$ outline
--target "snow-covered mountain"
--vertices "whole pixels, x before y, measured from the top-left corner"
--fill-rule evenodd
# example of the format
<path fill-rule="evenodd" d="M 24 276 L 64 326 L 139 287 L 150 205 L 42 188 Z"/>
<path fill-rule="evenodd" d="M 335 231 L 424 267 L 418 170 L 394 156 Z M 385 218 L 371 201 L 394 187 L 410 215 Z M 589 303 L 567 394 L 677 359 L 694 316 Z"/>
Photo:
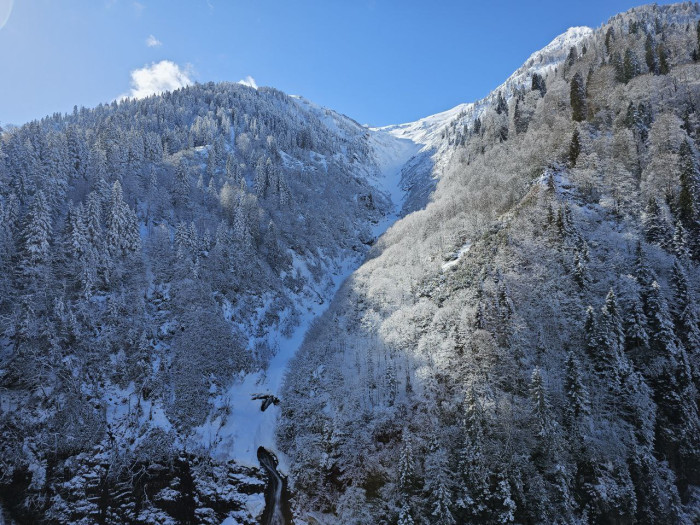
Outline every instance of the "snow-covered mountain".
<path fill-rule="evenodd" d="M 698 5 L 684 4 L 669 7 L 647 6 L 618 16 L 597 30 L 574 28 L 555 40 L 482 101 L 383 131 L 423 142 L 422 158 L 433 158 L 435 186 L 424 209 L 405 214 L 373 247 L 368 260 L 347 280 L 322 318 L 313 326 L 291 364 L 283 389 L 277 445 L 289 456 L 296 514 L 307 523 L 691 523 L 698 519 L 700 424 L 698 417 L 698 308 L 699 200 L 698 142 L 700 127 L 694 101 L 700 91 L 700 68 L 693 58 L 698 52 Z"/>
<path fill-rule="evenodd" d="M 299 523 L 654 523 L 685 523 L 697 518 L 700 430 L 697 418 L 698 356 L 698 147 L 698 7 L 685 4 L 639 8 L 617 16 L 599 29 L 573 27 L 538 51 L 487 97 L 411 123 L 372 129 L 301 97 L 229 83 L 197 85 L 143 100 L 128 100 L 3 130 L 0 144 L 0 305 L 0 510 L 18 522 L 83 523 L 255 523 L 276 516 Z"/>

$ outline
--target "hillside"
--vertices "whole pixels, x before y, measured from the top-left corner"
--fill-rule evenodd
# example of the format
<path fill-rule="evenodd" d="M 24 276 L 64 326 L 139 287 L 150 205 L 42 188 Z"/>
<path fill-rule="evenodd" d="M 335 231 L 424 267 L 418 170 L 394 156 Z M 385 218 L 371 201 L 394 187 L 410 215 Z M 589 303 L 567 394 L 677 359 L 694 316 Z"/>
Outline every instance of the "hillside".
<path fill-rule="evenodd" d="M 413 122 L 371 129 L 300 96 L 233 83 L 199 84 L 154 96 L 76 110 L 0 131 L 0 392 L 0 519 L 22 523 L 290 523 L 327 524 L 582 523 L 692 523 L 700 521 L 700 286 L 700 5 L 686 4 L 633 8 L 596 29 L 573 27 L 539 50 L 486 97 Z"/>
<path fill-rule="evenodd" d="M 647 6 L 618 15 L 597 30 L 572 29 L 537 54 L 486 99 L 413 123 L 388 128 L 398 136 L 430 137 L 438 182 L 426 208 L 403 217 L 373 246 L 368 259 L 343 285 L 326 314 L 311 328 L 291 366 L 283 391 L 278 441 L 290 460 L 296 509 L 300 517 L 324 523 L 691 523 L 698 519 L 700 424 L 698 420 L 698 205 L 698 115 L 700 67 L 694 60 L 698 50 L 697 5 L 684 4 L 667 7 Z"/>
<path fill-rule="evenodd" d="M 241 521 L 253 523 L 262 509 L 263 476 L 258 469 L 257 447 L 273 445 L 277 406 L 262 412 L 256 397 L 277 395 L 282 374 L 312 318 L 324 309 L 343 280 L 360 263 L 375 240 L 397 216 L 397 171 L 416 149 L 415 143 L 366 129 L 347 117 L 275 90 L 223 83 L 199 85 L 158 96 L 55 115 L 3 133 L 0 143 L 0 265 L 3 274 L 0 304 L 0 383 L 2 390 L 0 433 L 2 501 L 17 519 L 61 522 L 87 520 L 148 522 L 196 515 L 225 516 L 233 510 Z M 203 485 L 197 503 L 182 492 L 183 474 Z M 227 480 L 225 501 L 210 501 L 219 482 L 211 480 L 212 468 Z"/>

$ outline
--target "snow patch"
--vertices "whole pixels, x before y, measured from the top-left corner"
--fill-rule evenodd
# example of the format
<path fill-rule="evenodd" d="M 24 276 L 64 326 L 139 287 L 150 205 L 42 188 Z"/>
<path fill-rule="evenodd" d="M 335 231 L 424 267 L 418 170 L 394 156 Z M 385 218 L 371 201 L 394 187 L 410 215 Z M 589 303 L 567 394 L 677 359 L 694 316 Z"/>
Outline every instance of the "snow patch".
<path fill-rule="evenodd" d="M 472 244 L 471 242 L 467 242 L 462 246 L 453 254 L 453 258 L 447 262 L 442 265 L 442 270 L 444 271 L 457 265 L 460 260 L 465 254 L 469 252 Z"/>

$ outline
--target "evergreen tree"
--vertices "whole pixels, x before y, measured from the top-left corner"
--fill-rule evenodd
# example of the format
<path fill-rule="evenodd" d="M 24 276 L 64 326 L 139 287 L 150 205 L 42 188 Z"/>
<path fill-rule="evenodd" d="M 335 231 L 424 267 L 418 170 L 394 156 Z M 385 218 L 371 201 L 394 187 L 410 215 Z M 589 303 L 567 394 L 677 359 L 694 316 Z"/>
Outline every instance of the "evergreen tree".
<path fill-rule="evenodd" d="M 414 525 L 414 521 L 412 517 L 409 505 L 406 503 L 404 503 L 401 508 L 398 520 L 397 525 Z"/>
<path fill-rule="evenodd" d="M 578 285 L 582 290 L 585 286 L 588 279 L 586 267 L 583 259 L 579 253 L 579 251 L 575 249 L 574 253 L 573 270 L 573 276 L 574 280 Z"/>
<path fill-rule="evenodd" d="M 110 253 L 114 255 L 119 254 L 123 255 L 140 250 L 140 238 L 137 220 L 135 214 L 123 200 L 121 185 L 117 179 L 112 188 L 112 194 L 109 212 L 107 218 L 107 245 Z"/>
<path fill-rule="evenodd" d="M 580 122 L 585 120 L 587 111 L 586 108 L 586 91 L 584 81 L 579 71 L 577 72 L 571 80 L 570 91 L 570 101 L 572 109 L 572 119 L 576 122 Z"/>
<path fill-rule="evenodd" d="M 216 202 L 218 199 L 218 192 L 216 188 L 216 185 L 213 177 L 209 179 L 209 180 L 207 188 L 207 194 L 210 199 L 211 202 Z"/>
<path fill-rule="evenodd" d="M 688 244 L 688 236 L 686 230 L 682 224 L 681 220 L 677 220 L 675 226 L 674 232 L 671 245 L 672 251 L 678 258 L 685 261 L 690 257 L 690 252 Z"/>
<path fill-rule="evenodd" d="M 659 73 L 658 59 L 656 51 L 656 47 L 651 33 L 648 33 L 646 37 L 645 44 L 645 58 L 647 66 L 650 72 L 656 75 L 660 74 Z"/>
<path fill-rule="evenodd" d="M 531 88 L 532 91 L 538 91 L 542 97 L 545 95 L 547 90 L 545 81 L 543 77 L 538 73 L 534 73 L 532 77 L 532 81 Z"/>
<path fill-rule="evenodd" d="M 50 210 L 45 196 L 42 191 L 38 191 L 35 195 L 26 217 L 23 233 L 23 254 L 22 267 L 25 273 L 34 275 L 40 272 L 42 268 L 48 263 L 49 255 L 49 244 L 51 233 L 51 227 Z"/>
<path fill-rule="evenodd" d="M 517 509 L 516 503 L 513 499 L 510 484 L 503 474 L 499 473 L 493 496 L 491 499 L 491 503 L 494 510 L 494 523 L 502 524 L 515 523 L 515 513 Z"/>
<path fill-rule="evenodd" d="M 625 343 L 626 349 L 634 359 L 647 354 L 649 345 L 648 325 L 648 321 L 640 298 L 636 294 L 633 298 L 630 310 L 626 317 L 625 330 Z"/>
<path fill-rule="evenodd" d="M 456 523 L 449 507 L 451 500 L 451 496 L 444 482 L 441 479 L 430 492 L 432 501 L 431 523 L 434 523 L 440 525 L 453 525 Z"/>
<path fill-rule="evenodd" d="M 549 436 L 552 428 L 552 414 L 542 375 L 539 368 L 535 368 L 532 374 L 530 388 L 530 396 L 533 406 L 533 412 L 538 435 L 541 439 Z"/>
<path fill-rule="evenodd" d="M 414 462 L 414 457 L 410 435 L 407 430 L 404 430 L 403 437 L 403 443 L 404 443 L 398 465 L 399 483 L 399 487 L 402 493 L 407 497 L 411 496 L 414 492 L 416 488 L 416 478 Z"/>
<path fill-rule="evenodd" d="M 431 523 L 446 525 L 454 525 L 455 521 L 450 508 L 452 500 L 451 494 L 448 485 L 451 474 L 447 468 L 446 452 L 442 449 L 433 435 L 431 453 L 426 460 L 425 466 L 426 472 L 426 483 L 425 487 L 430 504 Z"/>
<path fill-rule="evenodd" d="M 694 377 L 698 378 L 700 371 L 700 318 L 697 305 L 690 288 L 686 272 L 677 258 L 674 263 L 671 282 L 674 292 L 674 304 L 672 310 L 676 331 L 685 347 L 689 357 Z"/>
<path fill-rule="evenodd" d="M 187 167 L 184 159 L 181 159 L 176 169 L 172 191 L 173 201 L 174 206 L 187 206 L 190 201 L 191 189 L 189 175 L 187 171 Z"/>
<path fill-rule="evenodd" d="M 586 351 L 590 359 L 595 362 L 597 350 L 597 325 L 595 315 L 595 311 L 593 307 L 589 305 L 586 310 L 584 325 L 584 342 Z"/>
<path fill-rule="evenodd" d="M 621 313 L 614 293 L 611 288 L 607 295 L 598 320 L 597 346 L 594 361 L 596 371 L 603 377 L 613 382 L 613 386 L 619 385 L 620 373 L 624 366 L 623 356 L 624 334 L 621 317 Z"/>
<path fill-rule="evenodd" d="M 685 228 L 690 231 L 695 231 L 697 228 L 696 191 L 698 184 L 698 172 L 695 166 L 692 149 L 690 141 L 686 139 L 681 144 L 679 152 L 680 187 L 677 202 L 677 211 L 678 217 Z"/>
<path fill-rule="evenodd" d="M 590 402 L 588 392 L 583 382 L 581 375 L 580 365 L 573 352 L 570 349 L 567 353 L 565 367 L 564 392 L 566 397 L 565 416 L 565 423 L 569 429 L 573 429 L 581 419 L 590 414 Z"/>
<path fill-rule="evenodd" d="M 497 95 L 496 111 L 498 115 L 503 114 L 507 115 L 508 113 L 508 105 L 505 98 L 503 96 L 502 92 L 499 91 Z"/>
<path fill-rule="evenodd" d="M 647 202 L 643 219 L 644 234 L 646 241 L 651 244 L 662 245 L 666 240 L 668 235 L 661 209 L 656 198 L 650 196 Z"/>
<path fill-rule="evenodd" d="M 472 386 L 466 391 L 463 408 L 464 417 L 462 421 L 462 445 L 459 455 L 459 490 L 458 505 L 463 511 L 466 521 L 477 519 L 484 516 L 487 509 L 487 503 L 490 495 L 487 477 L 488 469 L 483 450 L 485 435 L 485 424 L 483 411 L 477 399 L 474 387 Z"/>
<path fill-rule="evenodd" d="M 611 61 L 614 69 L 615 75 L 615 81 L 622 83 L 626 83 L 626 79 L 623 59 L 619 52 L 615 52 L 612 57 Z"/>
<path fill-rule="evenodd" d="M 611 25 L 606 32 L 605 39 L 605 45 L 607 54 L 610 54 L 611 50 L 611 45 L 612 43 L 615 39 L 615 35 L 613 27 Z"/>
<path fill-rule="evenodd" d="M 653 357 L 646 369 L 659 411 L 657 426 L 658 448 L 668 459 L 673 469 L 682 474 L 682 478 L 694 478 L 700 463 L 700 420 L 698 416 L 697 391 L 693 382 L 690 361 L 683 345 L 677 340 L 670 312 L 658 284 L 654 282 L 648 299 L 649 307 L 653 314 L 649 315 L 651 347 L 653 352 Z"/>
<path fill-rule="evenodd" d="M 665 300 L 658 284 L 655 280 L 651 286 L 648 294 L 645 311 L 649 324 L 650 345 L 653 353 L 654 359 L 660 359 L 667 362 L 672 362 L 675 368 L 679 352 L 673 324 L 666 300 Z M 658 366 L 653 368 L 658 371 Z"/>
<path fill-rule="evenodd" d="M 573 132 L 569 148 L 568 159 L 570 167 L 575 167 L 578 158 L 581 150 L 580 137 L 579 132 L 577 127 Z"/>
<path fill-rule="evenodd" d="M 84 222 L 83 215 L 83 209 L 82 204 L 77 207 L 69 206 L 68 213 L 66 218 L 67 226 L 67 230 L 66 234 L 67 244 L 66 248 L 67 252 L 70 257 L 78 258 L 84 254 L 88 246 L 87 233 L 87 229 Z"/>
<path fill-rule="evenodd" d="M 670 70 L 670 66 L 668 61 L 667 53 L 665 47 L 662 43 L 657 46 L 658 59 L 659 67 L 659 73 L 662 75 L 667 75 Z"/>
<path fill-rule="evenodd" d="M 628 48 L 625 52 L 623 64 L 623 81 L 626 83 L 641 73 L 641 68 L 636 53 L 632 50 Z"/>
<path fill-rule="evenodd" d="M 266 160 L 261 157 L 258 161 L 255 168 L 255 191 L 256 195 L 260 198 L 264 198 L 266 196 L 269 185 L 269 171 L 265 161 Z"/>
<path fill-rule="evenodd" d="M 516 99 L 516 102 L 514 110 L 513 118 L 515 130 L 517 134 L 521 134 L 526 132 L 528 128 L 528 123 L 527 119 L 523 116 L 522 111 L 520 107 L 520 99 Z"/>

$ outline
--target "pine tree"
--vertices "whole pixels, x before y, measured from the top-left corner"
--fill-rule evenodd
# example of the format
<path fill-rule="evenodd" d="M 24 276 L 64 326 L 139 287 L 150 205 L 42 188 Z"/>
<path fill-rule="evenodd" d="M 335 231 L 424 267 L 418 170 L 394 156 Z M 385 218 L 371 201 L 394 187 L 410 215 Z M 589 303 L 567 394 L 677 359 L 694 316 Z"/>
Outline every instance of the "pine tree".
<path fill-rule="evenodd" d="M 573 132 L 569 148 L 568 159 L 570 167 L 575 167 L 578 158 L 581 150 L 580 137 L 579 132 L 577 127 Z"/>
<path fill-rule="evenodd" d="M 662 75 L 667 75 L 670 71 L 670 66 L 668 62 L 667 53 L 665 47 L 662 43 L 657 46 L 657 50 L 659 67 L 659 73 Z"/>
<path fill-rule="evenodd" d="M 623 64 L 623 80 L 626 84 L 635 77 L 641 73 L 641 69 L 638 58 L 635 52 L 628 48 L 625 53 Z"/>
<path fill-rule="evenodd" d="M 498 115 L 503 114 L 507 115 L 508 113 L 508 106 L 506 101 L 501 92 L 499 91 L 497 95 L 496 111 Z"/>
<path fill-rule="evenodd" d="M 491 499 L 491 504 L 494 511 L 494 523 L 502 524 L 515 523 L 515 512 L 517 508 L 515 501 L 513 499 L 510 484 L 503 474 L 499 472 L 497 479 L 496 487 L 493 495 Z"/>
<path fill-rule="evenodd" d="M 677 202 L 677 211 L 678 217 L 685 228 L 691 232 L 697 229 L 696 191 L 698 183 L 698 172 L 695 166 L 692 149 L 690 141 L 686 139 L 681 144 L 679 152 L 680 187 Z"/>
<path fill-rule="evenodd" d="M 547 90 L 545 81 L 543 77 L 538 73 L 534 73 L 532 77 L 532 81 L 531 88 L 532 91 L 539 91 L 541 97 L 545 95 Z"/>
<path fill-rule="evenodd" d="M 617 82 L 626 83 L 625 73 L 623 60 L 619 52 L 615 52 L 612 57 L 612 63 L 615 73 L 615 79 Z"/>
<path fill-rule="evenodd" d="M 25 273 L 35 275 L 40 272 L 42 267 L 48 262 L 49 256 L 49 244 L 51 233 L 51 227 L 50 210 L 45 196 L 42 191 L 38 191 L 35 195 L 26 217 L 23 233 L 23 256 L 22 267 Z"/>
<path fill-rule="evenodd" d="M 574 252 L 573 271 L 573 276 L 574 280 L 578 285 L 582 290 L 585 286 L 588 279 L 586 267 L 582 257 L 576 249 Z"/>
<path fill-rule="evenodd" d="M 635 275 L 639 288 L 639 294 L 642 301 L 644 312 L 647 317 L 650 315 L 649 301 L 648 300 L 649 296 L 652 292 L 652 285 L 657 279 L 656 275 L 648 266 L 645 259 L 644 252 L 641 242 L 638 242 L 635 252 Z"/>
<path fill-rule="evenodd" d="M 680 261 L 675 259 L 671 281 L 674 292 L 674 303 L 672 311 L 676 330 L 688 354 L 694 376 L 697 377 L 700 372 L 700 316 L 697 305 L 691 291 L 686 273 Z"/>
<path fill-rule="evenodd" d="M 671 247 L 672 251 L 676 257 L 684 261 L 689 259 L 690 255 L 690 252 L 688 244 L 688 236 L 686 230 L 683 225 L 680 219 L 676 221 Z"/>
<path fill-rule="evenodd" d="M 413 494 L 416 488 L 416 479 L 414 463 L 414 455 L 410 435 L 408 431 L 404 429 L 403 436 L 403 446 L 399 460 L 398 466 L 399 482 L 399 487 L 402 493 L 407 497 Z"/>
<path fill-rule="evenodd" d="M 648 33 L 646 37 L 645 44 L 645 58 L 647 66 L 650 72 L 656 75 L 659 75 L 659 70 L 658 59 L 657 55 L 654 41 L 651 33 Z"/>
<path fill-rule="evenodd" d="M 654 282 L 648 299 L 649 307 L 653 314 L 649 315 L 651 347 L 653 352 L 653 358 L 646 369 L 658 408 L 657 436 L 659 440 L 658 448 L 668 459 L 673 469 L 681 473 L 681 477 L 693 476 L 700 466 L 700 420 L 698 416 L 697 391 L 693 381 L 690 361 L 683 345 L 677 340 L 670 312 L 658 284 Z"/>
<path fill-rule="evenodd" d="M 611 50 L 611 45 L 612 43 L 615 39 L 615 35 L 613 27 L 609 27 L 607 31 L 606 30 L 605 41 L 605 45 L 607 54 L 610 54 Z"/>
<path fill-rule="evenodd" d="M 215 202 L 218 198 L 218 192 L 216 188 L 216 185 L 213 177 L 209 179 L 209 180 L 207 188 L 207 194 L 208 196 L 211 200 L 211 202 Z"/>
<path fill-rule="evenodd" d="M 649 345 L 648 322 L 640 297 L 635 295 L 632 301 L 629 313 L 627 314 L 625 326 L 625 343 L 626 349 L 633 358 L 643 356 L 647 354 Z"/>
<path fill-rule="evenodd" d="M 657 358 L 669 362 L 673 362 L 673 366 L 676 367 L 679 351 L 673 325 L 667 303 L 663 296 L 660 287 L 655 280 L 651 285 L 647 298 L 645 313 L 648 319 L 649 326 L 650 344 L 653 354 Z"/>
<path fill-rule="evenodd" d="M 66 218 L 67 226 L 67 234 L 66 236 L 67 244 L 66 248 L 69 256 L 77 258 L 84 254 L 88 246 L 87 233 L 87 229 L 84 222 L 83 215 L 83 209 L 82 204 L 75 208 L 69 204 L 68 213 Z"/>
<path fill-rule="evenodd" d="M 601 309 L 598 324 L 597 346 L 594 361 L 596 371 L 603 377 L 613 382 L 613 386 L 619 385 L 620 373 L 624 367 L 623 353 L 624 335 L 620 310 L 612 288 L 606 297 L 605 303 Z"/>
<path fill-rule="evenodd" d="M 593 307 L 589 305 L 586 310 L 584 325 L 584 342 L 586 351 L 589 357 L 590 358 L 595 361 L 597 352 L 597 325 L 595 315 L 595 311 Z"/>
<path fill-rule="evenodd" d="M 406 503 L 404 503 L 401 508 L 397 525 L 414 525 L 414 521 L 411 515 L 410 506 Z"/>
<path fill-rule="evenodd" d="M 541 438 L 547 438 L 552 428 L 552 417 L 551 410 L 542 375 L 540 369 L 536 367 L 533 371 L 531 378 L 530 391 L 530 396 L 533 406 L 533 413 L 535 420 L 537 431 L 537 435 Z"/>
<path fill-rule="evenodd" d="M 456 522 L 450 510 L 451 496 L 449 489 L 446 486 L 444 479 L 441 476 L 436 483 L 431 488 L 430 492 L 432 503 L 431 519 L 430 522 L 439 525 L 454 525 Z"/>
<path fill-rule="evenodd" d="M 522 111 L 520 107 L 520 99 L 516 99 L 516 102 L 514 110 L 513 119 L 516 134 L 521 134 L 526 132 L 528 128 L 528 123 L 527 119 L 523 116 Z"/>
<path fill-rule="evenodd" d="M 88 197 L 87 202 L 87 214 L 86 218 L 87 234 L 87 238 L 93 248 L 97 250 L 102 243 L 102 224 L 101 226 L 102 209 L 99 195 L 95 192 L 91 192 Z"/>
<path fill-rule="evenodd" d="M 483 516 L 486 509 L 486 504 L 490 496 L 487 476 L 488 470 L 483 450 L 485 438 L 485 424 L 484 415 L 472 385 L 466 392 L 463 406 L 462 435 L 462 445 L 459 455 L 459 473 L 458 506 L 463 510 L 467 521 L 473 520 Z"/>
<path fill-rule="evenodd" d="M 586 90 L 583 78 L 578 71 L 571 80 L 570 91 L 570 101 L 572 109 L 572 119 L 576 122 L 581 122 L 586 120 Z"/>
<path fill-rule="evenodd" d="M 651 244 L 662 245 L 666 240 L 668 235 L 660 207 L 657 200 L 651 195 L 648 200 L 643 219 L 644 232 L 646 241 Z"/>
<path fill-rule="evenodd" d="M 565 423 L 569 429 L 573 429 L 581 419 L 590 414 L 590 404 L 589 395 L 581 376 L 580 365 L 573 352 L 568 350 L 565 366 L 564 392 L 566 397 L 565 416 Z"/>
<path fill-rule="evenodd" d="M 189 175 L 187 171 L 187 167 L 184 159 L 181 159 L 176 169 L 172 191 L 172 194 L 175 206 L 187 206 L 190 201 L 191 189 Z"/>
<path fill-rule="evenodd" d="M 255 191 L 256 195 L 260 198 L 264 198 L 266 196 L 269 185 L 268 170 L 264 159 L 261 157 L 258 161 L 255 168 Z"/>
<path fill-rule="evenodd" d="M 110 253 L 114 255 L 119 254 L 123 255 L 140 250 L 140 238 L 137 220 L 135 215 L 123 200 L 121 185 L 117 179 L 112 188 L 112 193 L 109 211 L 107 218 L 107 245 Z"/>

